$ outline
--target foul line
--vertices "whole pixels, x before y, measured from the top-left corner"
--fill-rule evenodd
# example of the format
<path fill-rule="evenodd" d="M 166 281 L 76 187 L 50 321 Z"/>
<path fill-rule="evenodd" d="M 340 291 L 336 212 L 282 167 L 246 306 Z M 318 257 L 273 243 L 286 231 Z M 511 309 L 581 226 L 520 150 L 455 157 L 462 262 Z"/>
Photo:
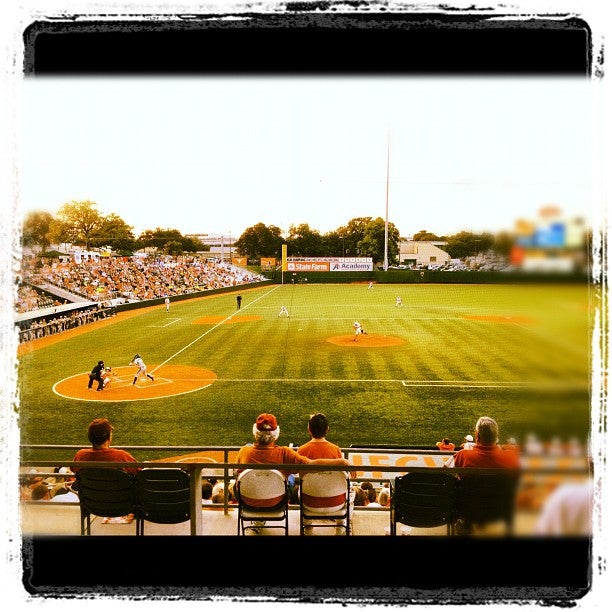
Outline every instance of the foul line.
<path fill-rule="evenodd" d="M 172 355 L 167 359 L 158 365 L 151 373 L 155 372 L 160 368 L 168 363 L 173 359 L 192 346 L 222 325 L 236 316 L 239 316 L 241 312 L 265 297 L 280 287 L 280 285 L 274 287 L 269 291 L 263 294 L 251 302 L 242 309 L 238 310 L 213 326 L 194 340 Z"/>
<path fill-rule="evenodd" d="M 148 327 L 159 328 L 163 328 L 168 327 L 168 326 L 180 321 L 182 319 L 180 318 L 176 318 L 169 320 L 169 321 L 162 325 L 151 325 Z"/>
<path fill-rule="evenodd" d="M 545 382 L 527 381 L 512 382 L 478 381 L 449 381 L 429 380 L 423 381 L 399 379 L 312 379 L 300 378 L 296 379 L 278 378 L 261 378 L 257 379 L 233 378 L 217 378 L 215 382 L 246 382 L 273 383 L 277 382 L 298 384 L 303 383 L 338 383 L 342 384 L 357 383 L 369 383 L 400 384 L 404 387 L 437 387 L 460 388 L 550 388 L 557 389 L 561 388 L 568 389 L 588 389 L 588 385 L 579 381 L 567 381 L 563 384 L 556 381 Z"/>

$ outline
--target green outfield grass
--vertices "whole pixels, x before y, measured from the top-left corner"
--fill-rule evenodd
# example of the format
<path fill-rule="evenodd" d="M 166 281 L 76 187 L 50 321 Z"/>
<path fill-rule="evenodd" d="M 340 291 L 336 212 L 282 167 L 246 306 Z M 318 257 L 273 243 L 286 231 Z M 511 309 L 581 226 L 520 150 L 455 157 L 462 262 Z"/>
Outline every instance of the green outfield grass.
<path fill-rule="evenodd" d="M 309 414 L 319 409 L 327 414 L 331 423 L 330 439 L 342 446 L 373 444 L 412 445 L 431 444 L 445 435 L 458 443 L 484 413 L 498 420 L 502 437 L 514 436 L 521 440 L 530 431 L 545 439 L 576 436 L 585 441 L 590 427 L 591 322 L 588 285 L 376 285 L 371 290 L 364 284 L 338 285 L 272 285 L 242 292 L 242 309 L 237 313 L 234 293 L 173 303 L 168 314 L 162 305 L 141 310 L 138 315 L 25 355 L 19 362 L 19 403 L 21 444 L 87 444 L 86 429 L 92 418 L 106 416 L 115 424 L 114 445 L 239 445 L 252 441 L 251 426 L 260 411 L 276 413 L 281 427 L 280 444 L 302 443 L 308 439 L 306 426 Z M 99 358 L 112 366 L 126 366 L 137 351 L 152 369 L 160 363 L 198 366 L 215 372 L 219 378 L 210 388 L 174 397 L 144 401 L 114 402 L 70 400 L 53 393 L 55 382 L 82 373 L 85 386 L 88 372 Z M 353 334 L 353 320 L 361 321 L 368 334 L 401 338 L 404 344 L 382 348 L 341 347 L 326 341 L 328 337 Z M 216 325 L 195 323 L 204 315 L 238 315 L 262 319 Z M 277 317 L 281 304 L 288 306 L 290 319 Z M 141 452 L 138 459 L 156 459 L 155 452 Z M 404 308 L 395 308 L 395 295 L 402 295 Z"/>

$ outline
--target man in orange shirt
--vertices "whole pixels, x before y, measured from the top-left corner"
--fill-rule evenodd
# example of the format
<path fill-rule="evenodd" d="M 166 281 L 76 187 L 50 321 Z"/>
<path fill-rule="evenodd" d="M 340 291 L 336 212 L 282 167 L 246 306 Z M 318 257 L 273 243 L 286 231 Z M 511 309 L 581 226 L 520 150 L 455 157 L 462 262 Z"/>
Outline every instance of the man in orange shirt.
<path fill-rule="evenodd" d="M 101 461 L 124 462 L 132 463 L 137 461 L 131 454 L 126 451 L 121 449 L 111 448 L 111 444 L 113 427 L 108 419 L 104 418 L 97 418 L 92 421 L 88 428 L 88 438 L 92 445 L 92 448 L 82 449 L 78 450 L 74 456 L 73 461 Z M 135 473 L 140 469 L 138 468 L 126 468 L 125 472 Z M 72 472 L 76 473 L 81 468 L 75 467 Z"/>
<path fill-rule="evenodd" d="M 285 446 L 277 446 L 276 442 L 280 434 L 280 428 L 277 423 L 276 417 L 272 414 L 262 413 L 257 418 L 253 426 L 254 444 L 248 444 L 242 447 L 238 452 L 236 463 L 266 463 L 306 465 L 310 464 L 331 465 L 349 465 L 349 461 L 342 457 L 312 459 L 299 453 L 292 448 Z M 291 472 L 284 472 L 287 477 Z"/>
<path fill-rule="evenodd" d="M 499 435 L 499 427 L 495 420 L 487 416 L 483 416 L 478 419 L 475 428 L 475 445 L 469 449 L 461 449 L 446 461 L 446 467 L 506 468 L 511 469 L 518 469 L 520 464 L 518 454 L 512 451 L 505 451 L 498 445 Z"/>
<path fill-rule="evenodd" d="M 329 424 L 327 418 L 323 413 L 318 412 L 310 416 L 308 424 L 308 429 L 311 439 L 307 442 L 299 447 L 297 451 L 299 454 L 313 459 L 324 458 L 342 458 L 343 454 L 339 446 L 329 441 L 325 437 L 329 430 Z"/>
<path fill-rule="evenodd" d="M 478 419 L 475 428 L 475 444 L 472 448 L 459 450 L 445 462 L 445 467 L 472 468 L 502 468 L 511 472 L 518 471 L 520 464 L 519 454 L 513 451 L 503 450 L 498 443 L 499 437 L 499 428 L 497 423 L 492 417 L 483 416 Z M 457 533 L 461 535 L 471 533 L 472 529 L 471 523 L 460 518 L 457 524 Z M 459 476 L 460 479 L 471 478 L 478 478 L 478 475 L 470 476 Z M 509 474 L 510 479 L 515 477 Z"/>
<path fill-rule="evenodd" d="M 449 438 L 445 437 L 440 441 L 436 442 L 436 445 L 439 450 L 444 451 L 453 451 L 455 448 L 455 444 L 451 442 Z"/>

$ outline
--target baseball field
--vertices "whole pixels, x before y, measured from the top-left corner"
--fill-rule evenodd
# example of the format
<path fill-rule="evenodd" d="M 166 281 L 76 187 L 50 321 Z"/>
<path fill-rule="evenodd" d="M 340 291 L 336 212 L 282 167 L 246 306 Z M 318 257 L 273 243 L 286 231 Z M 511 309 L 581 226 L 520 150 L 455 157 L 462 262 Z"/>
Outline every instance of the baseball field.
<path fill-rule="evenodd" d="M 115 426 L 115 446 L 210 446 L 239 445 L 252 441 L 251 427 L 259 412 L 272 412 L 280 419 L 280 444 L 301 444 L 307 440 L 306 422 L 313 411 L 322 410 L 332 423 L 328 438 L 343 447 L 354 445 L 430 445 L 445 436 L 459 444 L 481 414 L 497 419 L 503 439 L 512 435 L 520 441 L 530 432 L 544 440 L 575 437 L 584 442 L 590 431 L 590 377 L 597 364 L 593 357 L 593 323 L 597 308 L 588 284 L 386 285 L 354 285 L 283 284 L 243 290 L 240 310 L 236 303 L 237 292 L 173 302 L 168 312 L 163 304 L 121 313 L 104 321 L 21 345 L 18 358 L 19 424 L 22 444 L 88 445 L 86 430 L 92 418 L 107 416 Z M 111 368 L 111 384 L 102 392 L 87 389 L 88 373 L 99 359 Z M 132 385 L 137 367 L 129 365 L 135 353 L 140 353 L 155 381 L 142 377 Z M 160 452 L 145 449 L 137 454 L 140 460 L 157 459 Z M 367 334 L 353 335 L 353 322 L 359 320 Z M 287 307 L 290 317 L 279 316 L 281 304 Z M 403 307 L 396 306 L 396 295 L 402 296 Z M 41 450 L 33 459 L 46 459 Z"/>

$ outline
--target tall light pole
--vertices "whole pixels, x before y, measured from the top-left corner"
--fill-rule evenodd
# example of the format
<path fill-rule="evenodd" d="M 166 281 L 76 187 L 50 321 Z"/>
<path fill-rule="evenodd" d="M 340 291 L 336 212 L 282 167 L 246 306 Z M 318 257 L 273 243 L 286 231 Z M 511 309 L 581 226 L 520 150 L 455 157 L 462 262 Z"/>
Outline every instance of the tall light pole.
<path fill-rule="evenodd" d="M 389 159 L 390 155 L 389 132 L 387 135 L 387 160 L 386 183 L 385 222 L 384 245 L 384 251 L 383 270 L 386 271 L 388 270 L 388 210 L 389 188 Z"/>

